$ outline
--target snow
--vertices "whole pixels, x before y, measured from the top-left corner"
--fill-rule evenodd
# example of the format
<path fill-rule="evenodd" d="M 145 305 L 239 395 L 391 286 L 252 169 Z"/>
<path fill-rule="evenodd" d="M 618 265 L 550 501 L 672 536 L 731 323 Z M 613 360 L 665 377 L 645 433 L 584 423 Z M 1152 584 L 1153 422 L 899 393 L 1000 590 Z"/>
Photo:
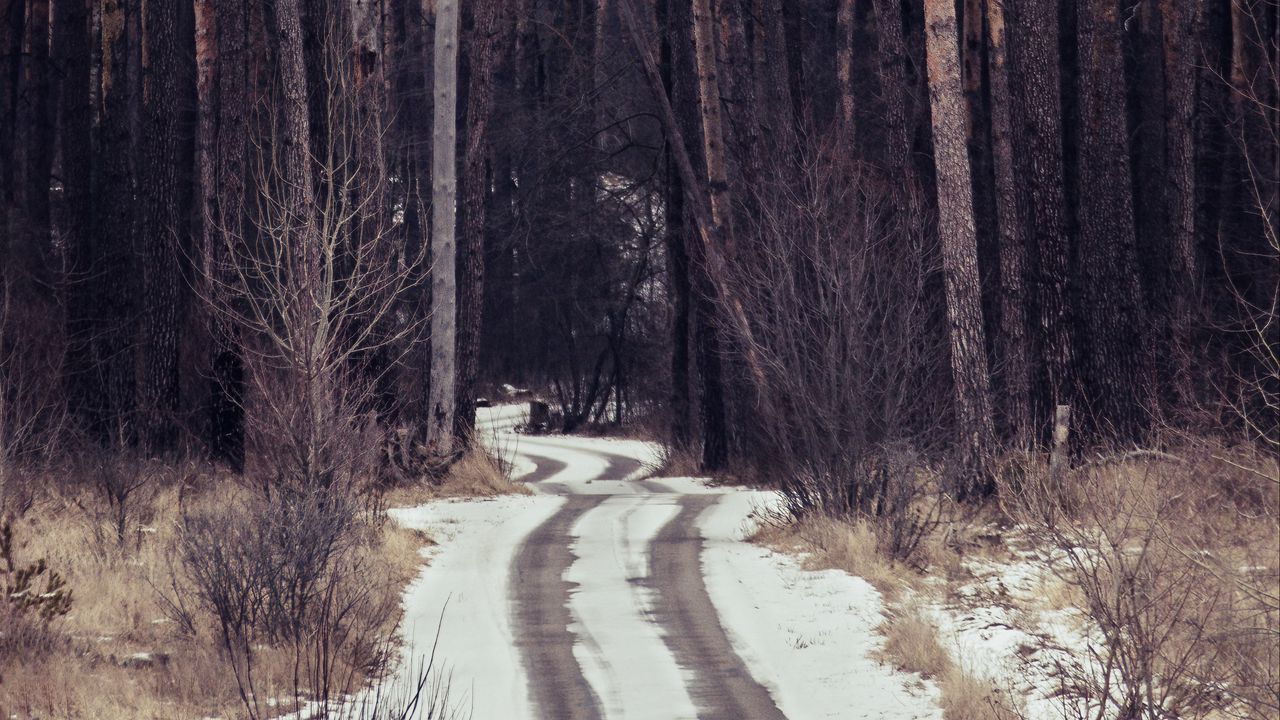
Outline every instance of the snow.
<path fill-rule="evenodd" d="M 515 553 L 526 536 L 555 513 L 564 499 L 540 494 L 536 496 L 506 496 L 487 500 L 440 501 L 414 508 L 390 510 L 395 519 L 407 527 L 429 531 L 438 545 L 423 552 L 429 561 L 404 595 L 406 655 L 414 659 L 430 653 L 440 626 L 436 658 L 446 664 L 444 672 L 451 677 L 451 696 L 470 708 L 473 718 L 531 718 L 527 677 L 514 642 L 508 600 L 509 567 Z"/>
<path fill-rule="evenodd" d="M 754 510 L 776 501 L 776 494 L 760 492 L 731 492 L 702 516 L 699 523 L 706 541 L 702 561 L 708 591 L 733 646 L 758 682 L 767 687 L 783 713 L 793 720 L 824 718 L 898 720 L 941 719 L 933 685 L 913 675 L 899 672 L 873 659 L 884 639 L 875 631 L 884 617 L 881 596 L 868 582 L 837 570 L 805 571 L 794 558 L 743 542 Z"/>
<path fill-rule="evenodd" d="M 570 531 L 576 539 L 571 548 L 577 558 L 564 577 L 579 586 L 571 593 L 570 609 L 576 622 L 570 628 L 577 638 L 574 652 L 590 685 L 600 699 L 607 717 L 631 720 L 695 720 L 696 710 L 686 689 L 685 680 L 656 623 L 652 622 L 653 591 L 643 584 L 649 573 L 651 540 L 680 512 L 674 495 L 630 496 L 611 497 L 582 516 Z"/>

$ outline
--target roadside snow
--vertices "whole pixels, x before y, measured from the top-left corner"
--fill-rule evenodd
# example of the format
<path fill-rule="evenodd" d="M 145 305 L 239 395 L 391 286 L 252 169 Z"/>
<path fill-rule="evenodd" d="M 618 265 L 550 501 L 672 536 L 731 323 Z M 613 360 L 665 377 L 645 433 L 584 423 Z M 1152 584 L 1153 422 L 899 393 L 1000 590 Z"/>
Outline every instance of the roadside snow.
<path fill-rule="evenodd" d="M 532 718 L 527 680 L 512 633 L 509 605 L 509 566 L 524 538 L 559 509 L 564 499 L 548 495 L 508 496 L 485 500 L 439 501 L 418 507 L 390 510 L 391 515 L 404 526 L 429 531 L 437 544 L 422 553 L 430 561 L 404 592 L 406 659 L 414 661 L 430 653 L 439 627 L 436 661 L 444 664 L 441 674 L 450 677 L 452 699 L 471 709 L 471 718 Z"/>
<path fill-rule="evenodd" d="M 570 629 L 577 635 L 574 652 L 590 685 L 600 699 L 606 716 L 611 719 L 694 720 L 697 716 L 682 673 L 664 641 L 658 624 L 652 620 L 653 592 L 642 583 L 649 575 L 651 542 L 658 532 L 679 513 L 676 496 L 655 495 L 639 496 L 630 495 L 611 498 L 584 514 L 570 531 L 576 539 L 571 548 L 577 558 L 566 573 L 565 580 L 576 584 L 569 605 L 575 620 Z"/>
<path fill-rule="evenodd" d="M 708 591 L 732 644 L 758 682 L 767 687 L 783 713 L 793 720 L 824 718 L 896 720 L 941 719 L 934 686 L 914 675 L 901 673 L 872 659 L 884 640 L 875 630 L 883 618 L 880 594 L 865 581 L 836 570 L 805 571 L 794 558 L 743 542 L 753 510 L 776 501 L 776 494 L 761 492 L 730 492 L 699 519 L 706 542 L 702 562 Z"/>

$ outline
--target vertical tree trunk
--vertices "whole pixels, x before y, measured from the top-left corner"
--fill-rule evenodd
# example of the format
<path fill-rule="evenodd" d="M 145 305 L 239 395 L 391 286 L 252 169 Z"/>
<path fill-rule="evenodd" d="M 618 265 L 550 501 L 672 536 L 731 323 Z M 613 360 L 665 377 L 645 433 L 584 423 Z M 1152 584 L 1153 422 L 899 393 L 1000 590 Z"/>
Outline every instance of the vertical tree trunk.
<path fill-rule="evenodd" d="M 281 124 L 279 141 L 283 175 L 287 184 L 286 211 L 295 225 L 307 232 L 313 225 L 312 208 L 314 182 L 310 170 L 309 156 L 312 131 L 309 113 L 307 75 L 304 58 L 299 0 L 277 0 L 274 14 L 282 105 L 280 110 Z"/>
<path fill-rule="evenodd" d="M 179 265 L 180 241 L 185 218 L 180 215 L 177 181 L 178 163 L 178 81 L 180 74 L 177 39 L 178 25 L 178 4 L 150 2 L 146 7 L 143 82 L 144 141 L 140 179 L 139 241 L 141 245 L 143 306 L 139 363 L 142 438 L 149 453 L 165 452 L 174 445 L 178 396 L 178 321 L 177 310 L 182 273 Z"/>
<path fill-rule="evenodd" d="M 1172 390 L 1175 401 L 1187 402 L 1190 392 L 1191 330 L 1197 294 L 1196 221 L 1195 113 L 1199 100 L 1197 90 L 1197 69 L 1201 61 L 1197 43 L 1201 21 L 1201 0 L 1162 0 L 1165 113 L 1164 146 L 1165 150 L 1164 217 L 1167 223 L 1167 276 L 1162 283 L 1168 302 L 1162 303 L 1172 344 L 1165 382 Z"/>
<path fill-rule="evenodd" d="M 0 244 L 0 260 L 8 250 L 7 236 L 9 232 L 8 214 L 15 203 L 15 186 L 17 179 L 15 169 L 15 134 L 18 126 L 17 117 L 18 100 L 21 82 L 21 51 L 25 20 L 25 2 L 21 0 L 0 0 L 0 229 L 6 233 L 6 241 Z"/>
<path fill-rule="evenodd" d="M 458 439 L 465 442 L 474 428 L 476 391 L 484 299 L 484 243 L 486 231 L 486 209 L 490 186 L 488 129 L 494 102 L 494 87 L 498 65 L 505 53 L 509 35 L 502 0 L 478 0 L 473 9 L 474 27 L 472 40 L 468 45 L 469 72 L 466 116 L 467 132 L 465 144 L 463 190 L 463 215 L 465 222 L 459 246 L 461 274 L 458 285 L 457 341 L 457 398 L 455 427 Z"/>
<path fill-rule="evenodd" d="M 887 163 L 891 172 L 908 186 L 908 193 L 913 194 L 915 177 L 912 151 L 914 130 L 910 125 L 912 92 L 908 82 L 906 68 L 907 53 L 904 35 L 901 0 L 874 0 L 877 39 L 879 44 L 877 56 L 879 81 L 883 102 L 888 136 Z"/>
<path fill-rule="evenodd" d="M 212 206 L 206 219 L 211 232 L 206 235 L 205 266 L 216 277 L 224 277 L 228 269 L 223 267 L 230 256 L 226 248 L 245 242 L 246 224 L 247 143 L 249 96 L 248 0 L 218 0 L 216 8 L 210 2 L 208 9 L 217 14 L 205 52 L 213 57 L 213 85 L 208 87 L 208 105 L 201 92 L 201 138 L 208 124 L 210 169 L 201 171 L 211 173 L 214 187 L 206 191 L 206 199 Z M 209 431 L 211 451 L 238 471 L 244 468 L 243 365 L 232 326 L 215 316 L 212 334 Z"/>
<path fill-rule="evenodd" d="M 1031 410 L 1031 364 L 1026 330 L 1027 314 L 1027 296 L 1025 288 L 1025 235 L 1023 222 L 1018 213 L 1017 190 L 1019 181 L 1015 174 L 1012 138 L 1011 99 L 1016 93 L 1011 89 L 1003 3 L 999 0 L 987 0 L 987 24 L 991 93 L 992 148 L 995 174 L 995 195 L 999 238 L 1001 326 L 997 354 L 1003 366 L 1003 413 L 1014 445 L 1024 447 L 1035 438 Z"/>
<path fill-rule="evenodd" d="M 131 124 L 129 66 L 132 46 L 140 40 L 129 32 L 125 9 L 119 0 L 104 0 L 100 14 L 102 67 L 99 76 L 100 117 L 95 139 L 93 203 L 93 226 L 96 230 L 94 260 L 91 277 L 83 279 L 92 289 L 98 319 L 91 336 L 98 386 L 104 390 L 86 420 L 91 429 L 101 440 L 126 441 L 134 434 L 131 423 L 135 400 L 135 369 L 132 356 L 137 270 L 132 246 L 133 224 L 130 130 Z"/>
<path fill-rule="evenodd" d="M 691 305 L 690 261 L 686 243 L 688 229 L 685 224 L 684 189 L 670 149 L 666 153 L 666 174 L 664 212 L 669 280 L 673 301 L 671 373 L 671 442 L 674 447 L 681 450 L 690 447 L 692 440 L 690 390 L 690 352 L 689 348 Z M 670 4 L 679 0 L 658 0 L 658 24 L 660 36 L 660 66 L 664 88 L 669 96 L 673 95 L 676 82 L 675 14 Z"/>
<path fill-rule="evenodd" d="M 840 100 L 839 117 L 845 129 L 845 137 L 851 140 L 854 136 L 854 121 L 853 62 L 854 64 L 853 41 L 855 5 L 854 0 L 839 0 L 837 11 L 837 81 Z"/>
<path fill-rule="evenodd" d="M 702 129 L 704 158 L 707 175 L 712 218 L 716 225 L 726 229 L 725 238 L 732 242 L 730 195 L 729 191 L 716 54 L 715 23 L 711 13 L 710 0 L 693 0 L 693 24 L 699 106 Z M 733 249 L 731 245 L 725 249 L 732 257 Z"/>
<path fill-rule="evenodd" d="M 432 263 L 431 375 L 427 442 L 439 452 L 447 453 L 452 451 L 456 395 L 456 318 L 457 300 L 455 276 L 456 268 L 455 228 L 456 216 L 456 119 L 458 28 L 458 0 L 438 0 L 435 30 L 433 163 L 432 168 Z"/>
<path fill-rule="evenodd" d="M 54 56 L 65 73 L 58 111 L 61 143 L 63 187 L 67 206 L 65 229 L 67 346 L 63 367 L 68 406 L 73 417 L 81 418 L 93 404 L 99 378 L 95 376 L 89 341 L 94 331 L 93 321 L 96 313 L 88 279 L 93 268 L 93 234 L 91 196 L 92 161 L 92 109 L 90 95 L 90 19 L 87 4 L 82 0 L 55 0 Z"/>
<path fill-rule="evenodd" d="M 1074 358 L 1068 299 L 1070 248 L 1066 225 L 1066 198 L 1063 184 L 1062 119 L 1060 90 L 1059 25 L 1056 2 L 1052 0 L 1027 0 L 1019 4 L 1018 24 L 1007 27 L 1011 61 L 1008 70 L 1017 76 L 1011 86 L 1017 90 L 1010 117 L 1022 119 L 1014 124 L 1013 148 L 1019 191 L 1019 215 L 1025 222 L 1028 257 L 1031 337 L 1035 339 L 1035 355 L 1039 372 L 1033 387 L 1039 388 L 1040 397 L 1034 398 L 1034 419 L 1040 427 L 1047 428 L 1050 414 L 1057 405 L 1069 404 L 1074 387 Z"/>
<path fill-rule="evenodd" d="M 24 171 L 26 232 L 22 234 L 26 239 L 23 257 L 17 258 L 28 264 L 28 270 L 44 286 L 50 278 L 50 185 L 55 133 L 55 117 L 51 110 L 56 109 L 55 88 L 49 62 L 49 0 L 29 0 L 24 58 L 26 73 L 24 93 L 29 113 L 25 119 L 20 119 L 30 133 L 24 141 L 26 158 Z"/>
<path fill-rule="evenodd" d="M 1120 40 L 1121 22 L 1117 4 L 1111 0 L 1082 0 L 1078 6 L 1080 133 L 1079 256 L 1081 284 L 1083 338 L 1087 385 L 1095 429 L 1115 432 L 1120 443 L 1139 439 L 1147 424 L 1150 412 L 1151 364 L 1144 336 L 1146 319 L 1137 270 L 1128 137 L 1125 116 L 1124 71 Z"/>
<path fill-rule="evenodd" d="M 966 474 L 965 484 L 955 490 L 960 497 L 975 492 L 984 494 L 992 489 L 984 464 L 992 457 L 993 432 L 989 394 L 989 382 L 979 280 L 969 158 L 966 140 L 965 102 L 962 92 L 959 62 L 958 29 L 953 0 L 925 0 L 926 43 L 938 189 L 939 226 L 950 337 L 950 352 L 961 447 Z"/>

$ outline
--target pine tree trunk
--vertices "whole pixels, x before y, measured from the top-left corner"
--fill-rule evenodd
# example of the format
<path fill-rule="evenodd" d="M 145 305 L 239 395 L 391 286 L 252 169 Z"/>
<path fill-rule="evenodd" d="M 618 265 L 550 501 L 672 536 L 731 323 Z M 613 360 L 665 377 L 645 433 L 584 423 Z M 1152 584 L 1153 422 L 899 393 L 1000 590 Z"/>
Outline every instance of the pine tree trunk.
<path fill-rule="evenodd" d="M 98 320 L 90 337 L 97 386 L 102 390 L 86 421 L 92 433 L 104 441 L 126 442 L 135 434 L 130 424 L 135 404 L 135 370 L 132 353 L 137 289 L 135 256 L 132 245 L 133 221 L 130 131 L 131 122 L 129 73 L 131 48 L 139 39 L 128 31 L 126 13 L 118 0 L 109 0 L 102 5 L 100 22 L 102 67 L 99 76 L 100 119 L 96 130 L 92 194 L 95 253 L 91 276 L 85 279 L 92 289 Z"/>
<path fill-rule="evenodd" d="M 452 452 L 456 395 L 456 314 L 457 310 L 455 229 L 456 215 L 456 114 L 458 35 L 458 0 L 439 0 L 437 5 L 434 70 L 434 114 L 432 184 L 432 264 L 431 373 L 427 442 L 439 453 Z"/>
<path fill-rule="evenodd" d="M 1167 223 L 1167 277 L 1161 280 L 1168 301 L 1160 304 L 1166 314 L 1171 344 L 1165 384 L 1172 389 L 1174 400 L 1183 405 L 1190 400 L 1191 331 L 1197 295 L 1196 212 L 1195 114 L 1199 99 L 1197 91 L 1197 69 L 1201 61 L 1197 41 L 1201 24 L 1201 0 L 1162 0 L 1165 111 L 1164 146 L 1165 151 L 1164 218 Z"/>
<path fill-rule="evenodd" d="M 1081 0 L 1078 10 L 1080 132 L 1079 261 L 1080 282 L 1082 333 L 1089 405 L 1095 430 L 1115 434 L 1116 440 L 1126 443 L 1141 438 L 1150 415 L 1151 363 L 1145 340 L 1146 318 L 1137 269 L 1128 137 L 1125 115 L 1124 67 L 1120 41 L 1121 23 L 1117 4 L 1112 0 Z"/>
<path fill-rule="evenodd" d="M 1003 366 L 1003 411 L 1010 436 L 1016 446 L 1025 447 L 1035 438 L 1031 409 L 1031 366 L 1026 328 L 1027 318 L 1027 295 L 1025 287 L 1025 236 L 1023 220 L 1019 217 L 1017 196 L 1019 181 L 1015 174 L 1012 138 L 1011 99 L 1016 93 L 1011 89 L 1003 2 L 999 0 L 987 0 L 987 25 L 991 94 L 991 126 L 1000 267 L 1000 330 L 997 355 Z"/>
<path fill-rule="evenodd" d="M 145 63 L 143 67 L 143 104 L 145 136 L 139 182 L 140 192 L 139 239 L 143 266 L 141 343 L 139 348 L 140 404 L 143 442 L 149 453 L 169 451 L 175 441 L 176 413 L 178 398 L 178 317 L 179 285 L 182 279 L 179 257 L 184 218 L 180 216 L 177 181 L 178 163 L 178 83 L 180 68 L 177 45 L 178 9 L 176 3 L 147 3 L 145 18 Z"/>
<path fill-rule="evenodd" d="M 92 107 L 90 97 L 90 17 L 85 0 L 56 0 L 54 56 L 65 73 L 58 112 L 62 155 L 63 186 L 66 205 L 65 239 L 66 307 L 67 344 L 63 370 L 68 406 L 73 417 L 84 418 L 99 391 L 90 345 L 96 313 L 88 280 L 93 270 L 92 179 Z"/>
<path fill-rule="evenodd" d="M 0 259 L 4 259 L 8 249 L 9 220 L 8 215 L 15 203 L 16 184 L 15 151 L 18 99 L 20 90 L 21 56 L 21 47 L 25 21 L 25 2 L 21 0 L 0 0 L 0 229 L 6 233 L 6 241 L 0 244 Z"/>
<path fill-rule="evenodd" d="M 26 157 L 24 170 L 26 231 L 19 236 L 25 238 L 23 254 L 15 259 L 23 262 L 40 287 L 46 287 L 51 276 L 50 215 L 50 187 L 55 135 L 55 117 L 52 110 L 56 109 L 55 87 L 49 62 L 49 0 L 29 0 L 24 59 L 26 70 L 24 93 L 29 114 L 20 120 L 29 132 L 23 144 Z"/>
<path fill-rule="evenodd" d="M 280 111 L 282 120 L 279 141 L 283 176 L 288 186 L 285 209 L 295 225 L 308 234 L 313 228 L 312 205 L 314 193 L 314 182 L 310 170 L 309 157 L 312 132 L 308 103 L 307 78 L 304 56 L 299 0 L 277 0 L 274 16 L 280 86 L 282 101 Z"/>
<path fill-rule="evenodd" d="M 474 35 L 468 46 L 469 78 L 466 115 L 467 121 L 464 162 L 463 193 L 463 215 L 465 222 L 459 246 L 461 275 L 458 285 L 457 350 L 457 398 L 455 427 L 458 439 L 465 442 L 475 427 L 475 404 L 484 300 L 486 213 L 490 185 L 488 128 L 493 109 L 495 76 L 509 37 L 502 0 L 479 0 L 474 6 Z"/>
<path fill-rule="evenodd" d="M 901 0 L 874 0 L 876 19 L 878 73 L 888 137 L 887 159 L 891 174 L 903 179 L 909 195 L 914 195 L 915 172 L 912 158 L 913 130 L 908 123 L 912 113 L 910 100 L 912 96 L 907 78 L 906 67 L 907 53 L 903 29 Z"/>
<path fill-rule="evenodd" d="M 965 484 L 955 489 L 957 495 L 986 494 L 993 489 L 984 465 L 993 455 L 993 431 L 989 394 L 989 383 L 977 258 L 977 246 L 963 93 L 959 63 L 958 28 L 953 0 L 925 0 L 926 44 L 938 189 L 939 229 L 950 336 L 950 352 L 963 463 L 966 470 Z"/>
<path fill-rule="evenodd" d="M 732 242 L 730 197 L 728 181 L 716 53 L 715 21 L 711 13 L 710 0 L 693 0 L 693 23 L 699 107 L 702 129 L 704 159 L 706 167 L 712 217 L 716 225 L 725 229 L 725 238 Z M 733 247 L 726 247 L 726 252 L 732 257 Z"/>
<path fill-rule="evenodd" d="M 692 442 L 690 381 L 689 374 L 690 364 L 691 272 L 687 241 L 688 229 L 685 224 L 684 189 L 670 149 L 666 153 L 666 175 L 664 211 L 669 282 L 673 301 L 671 373 L 671 441 L 674 448 L 682 450 L 689 448 Z M 660 37 L 660 68 L 665 91 L 673 97 L 677 81 L 675 72 L 677 59 L 676 32 L 677 12 L 670 5 L 679 0 L 658 0 L 657 14 Z"/>
<path fill-rule="evenodd" d="M 247 143 L 249 100 L 248 0 L 217 0 L 214 45 L 208 51 L 217 59 L 212 72 L 217 84 L 210 90 L 211 107 L 205 108 L 202 94 L 201 113 L 208 112 L 214 127 L 210 129 L 212 174 L 214 185 L 209 191 L 212 209 L 208 218 L 213 232 L 207 236 L 206 266 L 213 276 L 225 281 L 230 268 L 224 267 L 231 257 L 227 246 L 243 243 L 246 231 Z M 215 457 L 225 460 L 236 471 L 242 470 L 244 463 L 243 359 L 240 354 L 234 328 L 223 318 L 214 317 L 212 328 L 209 435 L 210 448 Z"/>
<path fill-rule="evenodd" d="M 855 134 L 854 129 L 855 114 L 853 84 L 853 40 L 855 5 L 854 0 L 839 0 L 837 11 L 837 81 L 840 100 L 839 118 L 843 125 L 846 138 L 852 140 Z"/>
<path fill-rule="evenodd" d="M 1070 247 L 1066 225 L 1066 199 L 1063 182 L 1062 113 L 1060 90 L 1059 24 L 1055 0 L 1027 0 L 1018 5 L 1017 25 L 1006 25 L 1010 55 L 1009 72 L 1016 77 L 1010 85 L 1016 89 L 1010 117 L 1022 119 L 1014 124 L 1013 145 L 1016 177 L 1020 178 L 1018 203 L 1028 249 L 1027 266 L 1030 294 L 1030 336 L 1033 340 L 1038 375 L 1032 387 L 1038 389 L 1033 401 L 1033 416 L 1039 428 L 1047 428 L 1051 414 L 1058 405 L 1068 405 L 1075 388 L 1074 359 L 1068 297 Z"/>

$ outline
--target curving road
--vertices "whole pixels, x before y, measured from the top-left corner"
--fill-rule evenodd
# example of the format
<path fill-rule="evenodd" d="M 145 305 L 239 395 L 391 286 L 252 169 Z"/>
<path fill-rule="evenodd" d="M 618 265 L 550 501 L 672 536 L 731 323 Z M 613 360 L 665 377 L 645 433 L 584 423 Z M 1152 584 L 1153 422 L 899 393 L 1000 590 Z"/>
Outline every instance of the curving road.
<path fill-rule="evenodd" d="M 565 497 L 559 509 L 524 538 L 511 561 L 509 587 L 512 631 L 528 681 L 534 717 L 559 720 L 596 720 L 606 718 L 697 718 L 703 720 L 780 720 L 784 717 L 767 690 L 755 681 L 732 647 L 705 587 L 701 562 L 703 542 L 697 519 L 721 498 L 716 494 L 684 494 L 657 480 L 648 479 L 639 460 L 571 440 L 543 437 L 521 437 L 513 452 L 534 468 L 522 478 L 537 492 Z"/>

